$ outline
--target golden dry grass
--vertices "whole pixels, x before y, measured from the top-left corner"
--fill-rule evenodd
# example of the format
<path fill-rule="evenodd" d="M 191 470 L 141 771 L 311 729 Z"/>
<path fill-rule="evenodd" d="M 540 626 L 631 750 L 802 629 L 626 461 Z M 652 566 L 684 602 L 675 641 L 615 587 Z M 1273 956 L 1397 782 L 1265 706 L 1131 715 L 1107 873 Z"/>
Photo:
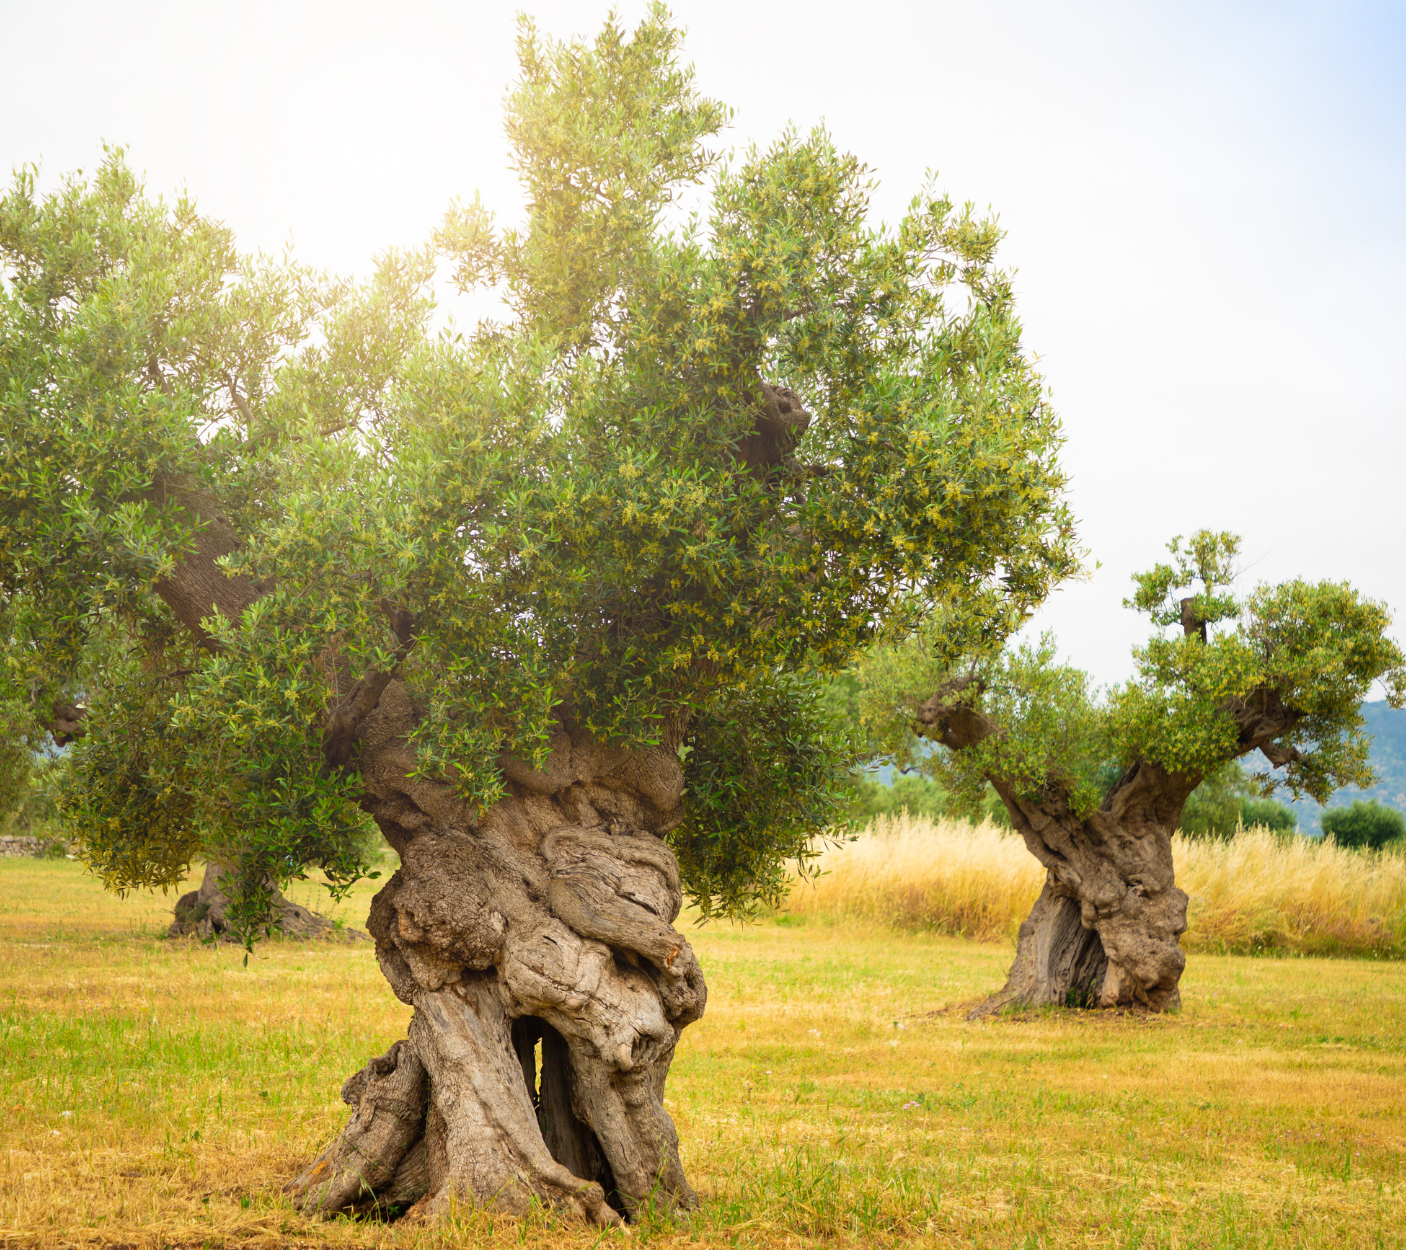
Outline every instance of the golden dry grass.
<path fill-rule="evenodd" d="M 1189 893 L 1187 950 L 1224 953 L 1286 952 L 1396 958 L 1406 957 L 1406 858 L 1395 852 L 1365 852 L 1252 827 L 1227 842 L 1173 838 L 1177 882 Z M 1018 836 L 987 823 L 938 822 L 906 815 L 878 820 L 853 842 L 830 846 L 819 861 L 824 874 L 813 884 L 798 882 L 791 892 L 786 912 L 815 919 L 840 918 L 987 940 L 1011 940 L 1039 893 L 1045 873 Z"/>
<path fill-rule="evenodd" d="M 1040 892 L 1045 872 L 1018 837 L 987 822 L 980 825 L 910 816 L 906 814 L 879 818 L 852 841 L 829 844 L 818 859 L 819 878 L 794 883 L 785 911 L 798 916 L 839 919 L 925 930 L 984 941 L 1000 941 L 1012 938 Z"/>
<path fill-rule="evenodd" d="M 325 1246 L 354 1247 L 691 1245 L 1157 1246 L 1294 1247 L 1402 1245 L 1406 1205 L 1406 964 L 1194 955 L 1183 983 L 1185 1012 L 1157 1018 L 1057 1011 L 971 1025 L 960 1008 L 998 987 L 1012 950 L 926 933 L 793 916 L 746 928 L 710 926 L 691 935 L 711 984 L 707 1016 L 684 1033 L 668 1096 L 703 1209 L 679 1226 L 655 1220 L 607 1235 L 542 1216 L 520 1222 L 471 1213 L 433 1230 L 351 1221 L 307 1222 L 287 1205 L 278 1189 L 346 1120 L 335 1094 L 344 1076 L 403 1033 L 408 1011 L 389 994 L 366 946 L 268 944 L 243 968 L 239 952 L 159 939 L 171 900 L 107 897 L 73 863 L 0 862 L 0 1242 L 21 1246 Z M 344 913 L 364 916 L 367 890 Z"/>

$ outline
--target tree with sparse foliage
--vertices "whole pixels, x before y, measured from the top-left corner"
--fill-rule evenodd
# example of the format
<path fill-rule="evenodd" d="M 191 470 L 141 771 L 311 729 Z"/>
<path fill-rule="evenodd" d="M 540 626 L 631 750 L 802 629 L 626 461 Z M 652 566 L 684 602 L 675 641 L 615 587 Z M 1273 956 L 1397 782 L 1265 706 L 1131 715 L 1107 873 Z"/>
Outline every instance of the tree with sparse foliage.
<path fill-rule="evenodd" d="M 460 337 L 425 333 L 432 255 L 391 256 L 360 290 L 235 251 L 230 235 L 192 206 L 148 201 L 118 157 L 45 199 L 25 172 L 0 208 L 0 610 L 19 645 L 6 656 L 6 686 L 76 746 L 65 806 L 91 867 L 114 889 L 178 882 L 197 855 L 222 864 L 230 921 L 249 938 L 268 920 L 277 887 L 313 866 L 341 887 L 359 876 L 368 817 L 398 851 L 402 866 L 374 899 L 368 924 L 390 988 L 415 1010 L 408 1034 L 343 1087 L 358 1115 L 290 1189 L 305 1211 L 473 1200 L 515 1211 L 541 1200 L 610 1224 L 648 1203 L 693 1203 L 662 1093 L 678 1036 L 705 1008 L 704 976 L 674 922 L 686 895 L 706 915 L 744 915 L 784 889 L 784 868 L 837 813 L 850 744 L 822 701 L 822 682 L 864 646 L 909 635 L 923 603 L 940 602 L 974 644 L 1030 610 L 1076 563 L 1058 459 L 1059 427 L 1022 345 L 994 225 L 925 190 L 892 230 L 869 224 L 866 169 L 816 131 L 725 164 L 709 147 L 728 113 L 696 93 L 666 14 L 656 8 L 631 37 L 611 22 L 593 43 L 550 44 L 524 25 L 507 129 L 528 202 L 523 225 L 502 230 L 476 200 L 451 210 L 435 242 L 461 287 L 497 286 L 507 314 Z M 707 207 L 691 221 L 670 214 L 694 185 Z"/>
<path fill-rule="evenodd" d="M 1231 534 L 1202 531 L 1169 545 L 1173 560 L 1136 577 L 1130 606 L 1150 616 L 1155 633 L 1134 655 L 1138 676 L 1098 698 L 1084 673 L 1058 662 L 1053 640 L 996 651 L 966 651 L 938 614 L 901 646 L 877 648 L 861 669 L 863 715 L 876 743 L 895 760 L 926 763 L 954 798 L 975 812 L 987 785 L 994 787 L 1027 846 L 1047 870 L 1045 887 L 1019 933 L 1017 954 L 1004 989 L 979 1011 L 1050 1003 L 1171 1009 L 1179 1004 L 1187 897 L 1175 884 L 1170 843 L 1192 791 L 1228 765 L 1257 753 L 1272 768 L 1256 784 L 1266 798 L 1278 785 L 1321 801 L 1342 784 L 1370 785 L 1372 777 L 1360 706 L 1374 683 L 1383 682 L 1393 707 L 1406 700 L 1406 657 L 1386 635 L 1390 614 L 1343 583 L 1262 585 L 1241 601 L 1230 591 L 1239 540 Z M 942 748 L 930 756 L 918 749 L 924 739 Z"/>

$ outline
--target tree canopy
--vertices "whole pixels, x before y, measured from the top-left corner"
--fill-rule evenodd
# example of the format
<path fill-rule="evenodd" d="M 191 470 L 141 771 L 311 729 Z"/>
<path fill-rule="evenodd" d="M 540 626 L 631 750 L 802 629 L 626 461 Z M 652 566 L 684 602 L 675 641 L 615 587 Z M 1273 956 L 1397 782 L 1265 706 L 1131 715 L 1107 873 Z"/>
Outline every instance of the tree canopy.
<path fill-rule="evenodd" d="M 1016 795 L 1038 803 L 1058 793 L 1077 815 L 1094 811 L 1128 770 L 1144 762 L 1187 780 L 1186 789 L 1256 751 L 1270 770 L 1255 775 L 1254 789 L 1263 796 L 1281 788 L 1322 801 L 1339 786 L 1371 784 L 1369 740 L 1362 731 L 1361 704 L 1375 683 L 1382 682 L 1393 707 L 1406 700 L 1406 658 L 1386 634 L 1391 619 L 1387 609 L 1340 582 L 1262 584 L 1242 598 L 1231 591 L 1239 538 L 1206 530 L 1168 544 L 1172 559 L 1134 577 L 1135 589 L 1125 605 L 1149 616 L 1155 632 L 1134 654 L 1136 677 L 1099 695 L 1084 673 L 1059 662 L 1053 637 L 1001 650 L 954 657 L 939 615 L 898 647 L 881 648 L 862 670 L 861 711 L 882 750 L 907 763 L 928 763 L 973 810 L 989 777 L 1002 779 Z M 917 739 L 946 732 L 925 722 L 923 704 L 948 709 L 962 705 L 980 713 L 985 729 L 959 749 L 923 757 Z"/>
<path fill-rule="evenodd" d="M 483 808 L 503 793 L 505 759 L 540 765 L 564 719 L 604 742 L 653 744 L 682 730 L 688 815 L 671 834 L 688 890 L 706 911 L 741 911 L 777 890 L 781 863 L 831 818 L 846 743 L 825 714 L 816 683 L 872 643 L 897 643 L 935 602 L 967 640 L 1000 636 L 1076 566 L 1056 418 L 1022 342 L 995 223 L 925 187 L 892 228 L 872 221 L 870 172 L 817 129 L 729 159 L 715 148 L 729 111 L 698 94 L 667 15 L 656 8 L 630 37 L 612 21 L 593 42 L 551 43 L 524 22 L 506 128 L 528 203 L 522 221 L 502 229 L 478 199 L 452 208 L 429 249 L 384 255 L 374 280 L 359 286 L 237 249 L 231 230 L 200 215 L 192 199 L 152 200 L 116 149 L 95 174 L 41 194 L 34 170 L 21 170 L 0 207 L 0 620 L 7 637 L 3 693 L 62 736 L 81 732 L 64 807 L 90 864 L 116 889 L 176 882 L 194 856 L 218 857 L 245 883 L 251 924 L 266 880 L 283 882 L 313 864 L 342 884 L 363 872 L 357 726 L 392 678 L 413 691 L 415 770 Z M 503 317 L 462 332 L 431 333 L 430 279 L 442 264 L 462 289 L 490 286 L 503 295 Z M 685 216 L 681 198 L 696 186 L 701 209 Z"/>

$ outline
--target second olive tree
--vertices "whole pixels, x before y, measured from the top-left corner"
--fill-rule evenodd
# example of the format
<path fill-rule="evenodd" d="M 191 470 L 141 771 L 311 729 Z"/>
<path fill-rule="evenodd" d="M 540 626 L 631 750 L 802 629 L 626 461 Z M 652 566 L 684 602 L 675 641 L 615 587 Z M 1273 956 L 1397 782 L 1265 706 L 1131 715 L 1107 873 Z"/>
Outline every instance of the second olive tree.
<path fill-rule="evenodd" d="M 1171 844 L 1187 799 L 1205 777 L 1255 754 L 1274 772 L 1261 775 L 1262 794 L 1278 786 L 1323 801 L 1338 786 L 1373 782 L 1360 705 L 1379 680 L 1394 707 L 1406 697 L 1402 651 L 1386 635 L 1389 613 L 1342 583 L 1262 585 L 1242 601 L 1229 592 L 1239 541 L 1234 535 L 1203 531 L 1169 544 L 1173 560 L 1136 577 L 1136 592 L 1125 604 L 1150 616 L 1155 634 L 1134 653 L 1137 677 L 1097 698 L 1085 674 L 1058 662 L 1052 642 L 967 655 L 940 613 L 902 646 L 879 648 L 861 668 L 863 715 L 880 751 L 937 774 L 968 812 L 976 813 L 987 784 L 994 788 L 1027 846 L 1047 870 L 1043 890 L 1019 933 L 1017 953 L 1004 989 L 981 1010 L 1048 1004 L 1175 1009 L 1185 957 L 1178 940 L 1186 927 L 1187 895 L 1176 886 Z"/>

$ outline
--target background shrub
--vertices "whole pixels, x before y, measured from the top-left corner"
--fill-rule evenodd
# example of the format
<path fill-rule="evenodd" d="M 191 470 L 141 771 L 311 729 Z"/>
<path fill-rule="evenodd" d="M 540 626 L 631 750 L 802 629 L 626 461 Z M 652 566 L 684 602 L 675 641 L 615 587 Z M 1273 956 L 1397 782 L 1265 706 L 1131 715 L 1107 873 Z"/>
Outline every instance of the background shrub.
<path fill-rule="evenodd" d="M 1357 800 L 1349 806 L 1324 810 L 1322 817 L 1322 828 L 1325 836 L 1332 836 L 1339 846 L 1378 849 L 1396 839 L 1406 837 L 1406 818 L 1401 813 L 1378 802 Z"/>

